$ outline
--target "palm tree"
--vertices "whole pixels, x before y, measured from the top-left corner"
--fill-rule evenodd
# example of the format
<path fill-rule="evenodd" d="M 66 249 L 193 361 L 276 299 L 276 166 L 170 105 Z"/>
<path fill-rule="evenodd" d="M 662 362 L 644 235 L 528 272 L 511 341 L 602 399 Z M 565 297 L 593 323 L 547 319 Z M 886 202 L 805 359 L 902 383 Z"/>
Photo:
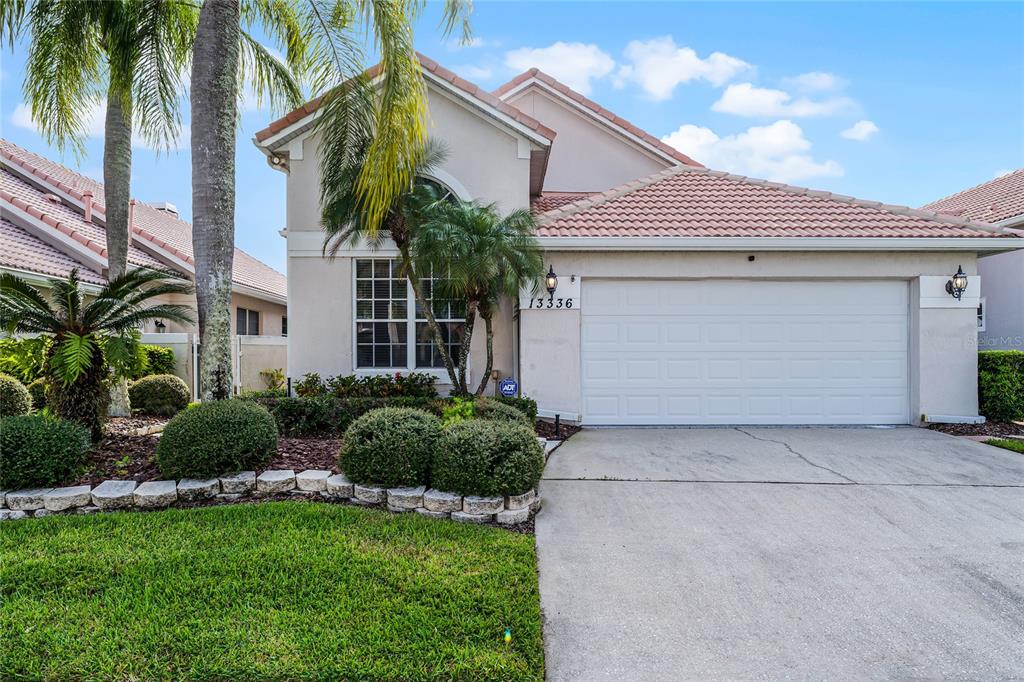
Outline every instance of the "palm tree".
<path fill-rule="evenodd" d="M 542 252 L 534 236 L 536 222 L 530 211 L 525 209 L 515 210 L 502 218 L 494 204 L 461 201 L 434 205 L 431 218 L 422 223 L 412 239 L 412 257 L 417 269 L 445 272 L 439 288 L 443 296 L 464 300 L 466 304 L 465 331 L 459 356 L 456 392 L 468 394 L 470 390 L 465 377 L 476 316 L 480 315 L 485 324 L 487 357 L 485 369 L 475 393 L 480 396 L 486 388 L 493 365 L 493 318 L 502 297 L 515 298 L 525 286 L 535 286 L 544 273 Z"/>
<path fill-rule="evenodd" d="M 356 188 L 358 178 L 365 164 L 364 155 L 370 144 L 370 139 L 362 139 L 343 164 L 323 170 L 333 178 L 332 190 L 322 197 L 322 225 L 325 232 L 323 251 L 330 258 L 334 258 L 342 247 L 366 244 L 373 248 L 381 248 L 389 237 L 399 252 L 399 272 L 410 281 L 418 307 L 427 321 L 427 326 L 453 386 L 459 385 L 455 363 L 448 352 L 439 324 L 422 286 L 423 279 L 431 274 L 430 268 L 422 272 L 416 268 L 411 255 L 412 242 L 421 225 L 433 218 L 439 205 L 448 201 L 435 185 L 421 181 L 448 158 L 446 147 L 434 140 L 428 140 L 414 169 L 414 178 L 407 188 L 393 199 L 381 229 L 377 229 L 363 209 L 363 205 Z"/>
<path fill-rule="evenodd" d="M 139 352 L 139 328 L 146 321 L 157 319 L 191 323 L 191 312 L 187 306 L 152 302 L 157 297 L 191 293 L 192 286 L 173 272 L 149 269 L 135 269 L 112 280 L 88 303 L 75 269 L 67 279 L 54 282 L 48 298 L 26 281 L 9 273 L 0 275 L 0 325 L 7 333 L 39 334 L 52 338 L 46 363 L 46 376 L 49 390 L 47 405 L 56 415 L 79 423 L 89 428 L 94 441 L 100 440 L 109 394 L 108 384 L 113 375 L 125 375 L 135 366 Z"/>
<path fill-rule="evenodd" d="M 237 119 L 237 93 L 229 77 L 239 69 L 240 52 L 235 47 L 239 20 L 260 20 L 286 46 L 289 65 L 322 99 L 318 127 L 322 140 L 321 196 L 349 189 L 333 187 L 333 169 L 351 165 L 352 155 L 358 152 L 361 164 L 352 185 L 368 230 L 374 234 L 387 216 L 397 197 L 411 185 L 426 139 L 426 94 L 413 44 L 411 24 L 424 3 L 420 0 L 294 0 L 290 2 L 253 2 L 249 14 L 239 0 L 206 0 L 200 12 L 191 84 L 193 124 L 192 128 L 194 245 L 202 357 L 202 394 L 205 399 L 222 399 L 230 394 L 231 379 L 229 313 L 232 253 L 226 246 L 233 243 L 235 129 L 229 124 Z M 471 0 L 446 0 L 443 23 L 446 34 L 461 22 L 466 40 Z M 370 34 L 381 65 L 379 77 L 372 82 L 363 71 L 363 56 L 357 44 L 361 28 Z"/>
<path fill-rule="evenodd" d="M 95 107 L 106 99 L 103 166 L 109 277 L 116 278 L 126 271 L 129 242 L 129 209 L 133 130 L 156 149 L 168 149 L 174 146 L 181 125 L 180 104 L 183 74 L 190 57 L 198 12 L 196 6 L 177 0 L 14 0 L 1 4 L 0 32 L 12 46 L 25 31 L 30 39 L 24 87 L 33 118 L 46 140 L 61 149 L 69 145 L 82 155 L 90 116 Z"/>

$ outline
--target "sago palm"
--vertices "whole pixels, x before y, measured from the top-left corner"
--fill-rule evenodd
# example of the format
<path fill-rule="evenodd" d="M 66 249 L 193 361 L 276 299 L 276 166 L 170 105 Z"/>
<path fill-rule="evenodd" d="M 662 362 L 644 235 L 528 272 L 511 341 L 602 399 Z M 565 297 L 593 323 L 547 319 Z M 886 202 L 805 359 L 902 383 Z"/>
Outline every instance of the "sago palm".
<path fill-rule="evenodd" d="M 434 205 L 430 219 L 423 222 L 412 238 L 412 259 L 417 269 L 444 273 L 438 291 L 445 297 L 464 300 L 466 304 L 465 331 L 458 362 L 457 392 L 470 393 L 466 372 L 476 316 L 484 319 L 486 336 L 486 364 L 475 392 L 478 396 L 485 390 L 493 367 L 493 317 L 503 297 L 515 298 L 523 287 L 535 286 L 544 273 L 542 252 L 534 235 L 536 224 L 531 212 L 522 208 L 502 217 L 494 204 L 461 201 Z"/>
<path fill-rule="evenodd" d="M 39 334 L 51 338 L 45 373 L 49 387 L 48 406 L 57 416 L 78 422 L 89 428 L 94 441 L 101 437 L 109 394 L 108 383 L 114 375 L 127 373 L 134 365 L 138 356 L 139 329 L 144 322 L 156 319 L 188 323 L 193 320 L 188 306 L 154 302 L 158 297 L 191 294 L 192 286 L 172 272 L 148 269 L 136 269 L 112 280 L 91 299 L 81 288 L 77 269 L 65 280 L 56 280 L 46 296 L 20 277 L 7 273 L 0 275 L 0 326 L 9 334 Z"/>
<path fill-rule="evenodd" d="M 240 20 L 260 20 L 284 47 L 288 63 L 314 95 L 322 97 L 317 127 L 321 141 L 321 193 L 325 196 L 336 190 L 334 170 L 347 164 L 350 156 L 358 151 L 362 162 L 352 183 L 369 227 L 378 230 L 397 196 L 411 184 L 426 136 L 426 94 L 413 44 L 412 23 L 424 4 L 423 0 L 290 0 L 241 3 L 237 0 L 206 0 L 201 9 L 191 77 L 194 243 L 199 318 L 202 343 L 202 394 L 205 399 L 228 397 L 231 383 L 229 298 L 231 278 L 234 209 L 237 96 L 229 77 L 238 70 L 240 55 L 236 46 Z M 446 0 L 443 21 L 445 34 L 461 23 L 464 39 L 468 37 L 469 0 Z M 359 41 L 368 34 L 382 67 L 373 81 L 364 74 L 365 62 Z"/>

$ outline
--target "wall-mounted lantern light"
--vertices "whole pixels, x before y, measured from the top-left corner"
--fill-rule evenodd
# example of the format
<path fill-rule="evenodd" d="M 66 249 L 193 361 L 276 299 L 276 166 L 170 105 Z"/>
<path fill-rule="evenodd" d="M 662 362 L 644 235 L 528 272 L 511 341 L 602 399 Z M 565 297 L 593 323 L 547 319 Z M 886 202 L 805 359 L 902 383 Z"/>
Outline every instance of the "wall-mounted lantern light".
<path fill-rule="evenodd" d="M 962 266 L 958 266 L 958 270 L 946 284 L 946 292 L 952 296 L 955 300 L 960 300 L 968 285 L 968 278 L 962 270 Z"/>
<path fill-rule="evenodd" d="M 156 329 L 157 333 L 165 333 L 166 329 L 166 324 L 160 320 L 156 320 L 154 324 Z"/>
<path fill-rule="evenodd" d="M 550 296 L 553 296 L 558 284 L 558 279 L 556 274 L 553 269 L 553 265 L 549 265 L 549 271 L 545 278 L 545 286 Z"/>

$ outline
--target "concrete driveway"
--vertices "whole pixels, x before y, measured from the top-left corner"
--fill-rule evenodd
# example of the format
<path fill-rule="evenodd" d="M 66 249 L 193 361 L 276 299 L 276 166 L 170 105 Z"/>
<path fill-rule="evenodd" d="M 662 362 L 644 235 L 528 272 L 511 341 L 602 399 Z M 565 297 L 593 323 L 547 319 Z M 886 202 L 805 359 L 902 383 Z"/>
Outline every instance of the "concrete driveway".
<path fill-rule="evenodd" d="M 549 680 L 814 679 L 882 679 L 901 678 L 1024 679 L 1024 455 L 916 428 L 742 428 L 730 429 L 595 429 L 582 431 L 551 455 L 541 487 L 545 505 L 536 525 Z"/>

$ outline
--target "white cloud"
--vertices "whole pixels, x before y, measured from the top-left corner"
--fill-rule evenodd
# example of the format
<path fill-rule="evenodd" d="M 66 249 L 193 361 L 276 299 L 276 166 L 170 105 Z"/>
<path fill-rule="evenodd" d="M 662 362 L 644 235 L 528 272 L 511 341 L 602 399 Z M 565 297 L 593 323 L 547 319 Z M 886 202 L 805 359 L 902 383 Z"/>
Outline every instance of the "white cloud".
<path fill-rule="evenodd" d="M 807 117 L 832 115 L 847 109 L 854 103 L 845 97 L 834 97 L 817 101 L 802 97 L 794 100 L 790 94 L 782 90 L 756 87 L 750 83 L 741 83 L 728 86 L 720 98 L 712 105 L 712 109 L 719 112 L 751 117 Z"/>
<path fill-rule="evenodd" d="M 994 179 L 996 179 L 1013 173 L 1013 170 L 1009 169 L 1001 169 L 997 170 L 993 176 Z"/>
<path fill-rule="evenodd" d="M 87 138 L 103 138 L 105 126 L 106 99 L 92 103 L 85 117 L 85 133 Z M 16 126 L 34 131 L 38 134 L 40 130 L 36 122 L 32 119 L 30 107 L 23 102 L 17 105 L 11 116 L 11 123 Z M 153 149 L 155 148 L 142 138 L 136 131 L 132 133 L 132 147 L 140 149 Z M 171 150 L 182 149 L 187 141 L 187 132 L 182 130 Z"/>
<path fill-rule="evenodd" d="M 833 74 L 826 72 L 820 72 L 816 71 L 802 74 L 783 80 L 786 84 L 798 90 L 806 92 L 827 91 L 839 90 L 845 86 L 845 81 Z"/>
<path fill-rule="evenodd" d="M 756 126 L 738 134 L 721 137 L 708 128 L 686 123 L 674 132 L 662 138 L 663 141 L 711 168 L 787 183 L 817 177 L 837 177 L 843 175 L 843 168 L 833 160 L 817 161 L 810 155 L 811 145 L 799 126 L 791 121 L 783 119 L 766 126 Z"/>
<path fill-rule="evenodd" d="M 860 120 L 849 128 L 841 131 L 840 136 L 846 139 L 861 141 L 865 141 L 880 131 L 878 127 L 874 122 L 867 120 Z"/>
<path fill-rule="evenodd" d="M 453 50 L 477 48 L 492 47 L 499 47 L 502 43 L 497 40 L 487 39 L 474 36 L 468 42 L 461 44 L 458 40 L 454 41 L 449 44 L 449 49 Z"/>
<path fill-rule="evenodd" d="M 701 79 L 715 86 L 721 86 L 738 74 L 753 68 L 749 64 L 739 59 L 720 52 L 715 52 L 702 60 L 692 48 L 678 46 L 670 35 L 645 41 L 631 41 L 627 46 L 624 53 L 629 63 L 621 66 L 616 75 L 616 85 L 621 86 L 630 81 L 635 82 L 655 100 L 669 99 L 678 85 Z"/>
<path fill-rule="evenodd" d="M 541 48 L 521 48 L 507 52 L 504 59 L 505 65 L 516 71 L 524 71 L 535 66 L 583 94 L 590 94 L 593 80 L 603 78 L 613 71 L 616 62 L 595 44 L 557 42 L 547 47 Z"/>
<path fill-rule="evenodd" d="M 491 79 L 494 74 L 492 67 L 469 64 L 469 65 L 454 66 L 453 70 L 465 78 L 471 81 L 485 81 Z"/>

